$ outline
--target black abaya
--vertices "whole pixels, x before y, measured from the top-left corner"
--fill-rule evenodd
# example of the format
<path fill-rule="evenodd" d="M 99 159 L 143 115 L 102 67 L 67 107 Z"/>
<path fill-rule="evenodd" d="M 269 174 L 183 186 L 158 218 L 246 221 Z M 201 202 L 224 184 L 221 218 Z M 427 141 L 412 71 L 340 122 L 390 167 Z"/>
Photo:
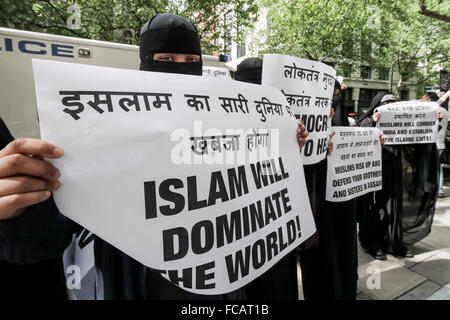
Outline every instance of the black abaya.
<path fill-rule="evenodd" d="M 360 210 L 359 217 L 360 226 L 359 239 L 362 246 L 373 254 L 379 249 L 386 252 L 401 256 L 405 255 L 407 249 L 404 243 L 411 244 L 421 240 L 430 232 L 433 219 L 438 188 L 438 155 L 435 143 L 431 144 L 421 144 L 386 146 L 382 149 L 382 181 L 383 189 L 360 198 L 359 205 Z M 380 104 L 382 98 L 388 92 L 382 92 L 377 95 L 372 102 L 369 110 L 361 120 L 361 126 L 375 126 L 375 122 L 371 118 L 374 111 Z"/>
<path fill-rule="evenodd" d="M 425 237 L 430 233 L 434 215 L 439 183 L 439 158 L 437 149 L 435 144 L 416 144 L 409 146 L 403 146 L 403 177 L 404 181 L 403 188 L 403 233 L 404 241 L 409 244 L 413 244 L 419 241 Z"/>
<path fill-rule="evenodd" d="M 268 271 L 244 287 L 248 300 L 298 300 L 297 260 L 296 252 L 294 250 L 282 258 Z M 256 84 L 261 84 L 262 64 L 262 59 L 256 58 L 247 58 L 238 65 L 235 76 L 236 80 Z"/>
<path fill-rule="evenodd" d="M 62 265 L 62 257 L 50 259 L 29 264 L 19 264 L 6 262 L 0 260 L 0 300 L 30 300 L 43 299 L 62 300 L 67 298 L 65 290 L 65 283 Z M 2 119 L 0 117 L 0 150 L 2 149 L 14 139 Z"/>
<path fill-rule="evenodd" d="M 312 171 L 315 179 L 314 183 L 316 187 L 312 190 L 308 189 L 314 198 L 312 204 L 315 208 L 315 219 L 318 237 L 318 247 L 300 252 L 300 258 L 304 296 L 306 300 L 355 300 L 357 288 L 357 240 L 356 217 L 356 201 L 352 200 L 339 203 L 325 201 L 325 196 L 327 165 L 327 159 L 325 159 L 314 166 L 305 166 L 305 172 Z M 341 94 L 333 96 L 333 107 L 335 111 L 335 117 L 333 117 L 333 125 L 344 126 L 350 126 L 345 112 Z M 307 180 L 307 184 L 314 181 Z"/>

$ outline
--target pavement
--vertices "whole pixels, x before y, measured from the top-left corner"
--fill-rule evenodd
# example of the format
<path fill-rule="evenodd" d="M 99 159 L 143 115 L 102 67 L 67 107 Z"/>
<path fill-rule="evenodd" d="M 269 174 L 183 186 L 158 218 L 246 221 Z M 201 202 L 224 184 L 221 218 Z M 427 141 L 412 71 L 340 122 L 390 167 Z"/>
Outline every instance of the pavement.
<path fill-rule="evenodd" d="M 388 259 L 384 261 L 376 260 L 359 247 L 358 252 L 358 283 L 357 300 L 450 300 L 450 182 L 446 182 L 445 189 L 447 197 L 438 199 L 431 233 L 421 241 L 409 247 L 413 254 L 414 258 L 397 258 L 391 255 L 387 255 Z M 299 298 L 303 301 L 303 293 L 301 283 L 301 275 L 300 268 L 298 268 L 299 282 Z"/>

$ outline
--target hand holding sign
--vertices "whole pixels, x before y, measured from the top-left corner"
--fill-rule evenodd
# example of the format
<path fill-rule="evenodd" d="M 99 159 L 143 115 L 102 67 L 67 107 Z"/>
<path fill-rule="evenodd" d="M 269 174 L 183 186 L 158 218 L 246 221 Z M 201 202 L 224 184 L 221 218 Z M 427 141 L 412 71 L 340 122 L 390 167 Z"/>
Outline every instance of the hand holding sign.
<path fill-rule="evenodd" d="M 300 149 L 301 150 L 306 143 L 307 138 L 309 134 L 309 133 L 306 129 L 301 120 L 298 120 L 297 137 L 298 142 Z"/>
<path fill-rule="evenodd" d="M 17 216 L 22 212 L 24 208 L 43 201 L 49 198 L 52 191 L 58 189 L 60 185 L 58 179 L 60 176 L 60 171 L 51 164 L 43 159 L 45 157 L 55 159 L 60 158 L 63 154 L 63 150 L 47 142 L 39 140 L 22 138 L 13 141 L 0 151 L 0 220 L 13 218 Z"/>
<path fill-rule="evenodd" d="M 161 273 L 163 277 L 188 291 L 203 294 L 221 294 L 240 288 L 265 272 L 314 233 L 315 229 L 303 173 L 299 149 L 308 134 L 303 125 L 298 123 L 281 93 L 274 88 L 221 79 L 99 67 L 34 59 L 33 64 L 38 108 L 42 137 L 64 148 L 65 156 L 52 163 L 62 169 L 61 188 L 53 195 L 59 211 L 137 261 Z"/>
<path fill-rule="evenodd" d="M 379 133 L 381 147 L 382 147 L 386 144 L 385 143 L 386 140 L 384 135 L 381 131 L 380 134 Z"/>
<path fill-rule="evenodd" d="M 380 113 L 378 112 L 374 112 L 374 115 L 373 113 L 372 118 L 374 122 L 378 122 L 380 119 Z"/>
<path fill-rule="evenodd" d="M 333 149 L 333 144 L 332 139 L 335 134 L 335 131 L 333 131 L 329 137 L 328 148 L 328 155 L 330 155 Z"/>
<path fill-rule="evenodd" d="M 330 109 L 330 114 L 329 116 L 330 122 L 331 120 L 334 116 L 335 115 L 335 111 L 333 107 Z"/>

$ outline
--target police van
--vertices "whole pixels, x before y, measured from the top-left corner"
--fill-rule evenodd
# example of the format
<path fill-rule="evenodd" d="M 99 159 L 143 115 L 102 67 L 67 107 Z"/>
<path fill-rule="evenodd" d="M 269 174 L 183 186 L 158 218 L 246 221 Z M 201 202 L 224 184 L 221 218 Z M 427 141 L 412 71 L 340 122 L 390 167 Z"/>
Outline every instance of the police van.
<path fill-rule="evenodd" d="M 86 39 L 69 37 L 4 28 L 0 28 L 0 116 L 6 124 L 14 137 L 24 137 L 39 138 L 39 128 L 37 116 L 34 83 L 31 59 L 36 58 L 84 64 L 129 69 L 139 69 L 140 60 L 138 46 Z M 230 77 L 229 68 L 225 63 L 227 57 L 203 55 L 204 71 L 204 76 L 220 76 Z"/>

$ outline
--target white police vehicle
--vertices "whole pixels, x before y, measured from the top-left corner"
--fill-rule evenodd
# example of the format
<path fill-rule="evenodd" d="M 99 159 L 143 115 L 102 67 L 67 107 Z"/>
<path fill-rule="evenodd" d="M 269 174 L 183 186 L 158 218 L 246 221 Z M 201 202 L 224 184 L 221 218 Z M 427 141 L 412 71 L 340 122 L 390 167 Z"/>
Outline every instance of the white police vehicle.
<path fill-rule="evenodd" d="M 24 137 L 39 138 L 39 128 L 37 118 L 34 83 L 32 72 L 31 59 L 36 58 L 84 64 L 129 69 L 139 69 L 139 47 L 137 46 L 85 39 L 62 36 L 4 28 L 0 28 L 0 116 L 15 137 Z M 211 76 L 229 76 L 229 69 L 218 56 L 203 55 L 204 67 L 204 74 Z"/>

